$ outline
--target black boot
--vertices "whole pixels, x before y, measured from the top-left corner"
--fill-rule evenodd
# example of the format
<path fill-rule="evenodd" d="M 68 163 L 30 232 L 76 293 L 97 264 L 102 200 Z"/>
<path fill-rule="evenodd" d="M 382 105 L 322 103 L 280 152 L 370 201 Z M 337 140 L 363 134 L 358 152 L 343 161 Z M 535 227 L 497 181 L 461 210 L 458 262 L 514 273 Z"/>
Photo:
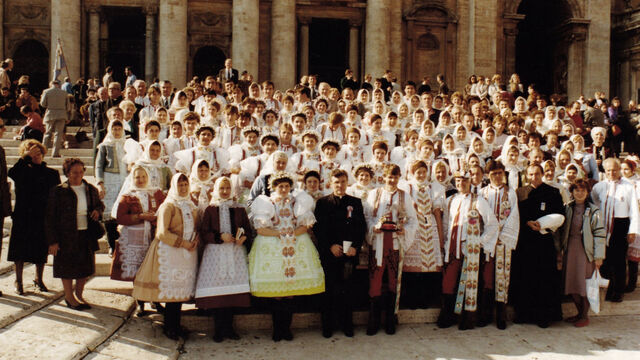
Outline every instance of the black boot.
<path fill-rule="evenodd" d="M 272 327 L 273 325 L 272 340 L 275 342 L 279 342 L 282 338 L 282 324 L 281 326 L 282 321 L 281 306 L 281 301 L 277 300 L 273 300 L 272 307 Z"/>
<path fill-rule="evenodd" d="M 293 312 L 293 305 L 292 301 L 288 300 L 284 300 L 282 303 L 282 324 L 281 322 L 282 330 L 282 339 L 289 341 L 293 340 L 293 336 L 291 331 L 291 327 Z"/>
<path fill-rule="evenodd" d="M 396 318 L 395 313 L 396 297 L 396 293 L 387 293 L 386 297 L 385 322 L 385 332 L 390 335 L 395 334 L 396 330 Z"/>
<path fill-rule="evenodd" d="M 455 301 L 455 295 L 448 294 L 443 295 L 443 300 L 441 310 L 437 320 L 437 326 L 440 328 L 447 328 L 455 324 L 455 317 L 454 313 Z"/>
<path fill-rule="evenodd" d="M 219 343 L 223 341 L 224 337 L 224 319 L 223 310 L 221 309 L 215 309 L 214 312 L 214 330 L 213 341 L 217 343 Z"/>
<path fill-rule="evenodd" d="M 503 302 L 496 302 L 496 324 L 497 328 L 501 330 L 505 330 L 506 328 L 506 304 Z"/>
<path fill-rule="evenodd" d="M 147 315 L 147 311 L 145 309 L 145 302 L 143 301 L 137 301 L 138 308 L 135 315 L 138 317 L 142 317 L 146 315 Z"/>
<path fill-rule="evenodd" d="M 638 262 L 632 261 L 628 261 L 628 281 L 627 285 L 625 289 L 625 293 L 629 293 L 633 292 L 636 288 L 638 275 Z"/>
<path fill-rule="evenodd" d="M 225 315 L 225 319 L 224 326 L 225 324 L 224 335 L 225 337 L 232 340 L 239 340 L 240 336 L 236 333 L 233 327 L 233 313 L 232 309 L 225 309 L 226 314 Z"/>
<path fill-rule="evenodd" d="M 370 299 L 370 303 L 368 323 L 366 332 L 368 336 L 374 335 L 378 332 L 380 325 L 380 318 L 381 314 L 380 303 L 380 297 L 374 297 Z"/>
<path fill-rule="evenodd" d="M 322 336 L 323 336 L 328 339 L 329 338 L 334 335 L 333 334 L 333 317 L 333 313 L 333 309 L 329 309 L 325 308 L 326 309 L 322 309 L 322 314 L 321 312 L 320 317 L 322 321 Z"/>
<path fill-rule="evenodd" d="M 474 323 L 475 311 L 472 312 L 464 310 L 463 309 L 460 322 L 458 326 L 459 330 L 465 330 L 474 329 Z"/>
<path fill-rule="evenodd" d="M 478 327 L 484 327 L 491 323 L 493 318 L 494 296 L 493 289 L 483 289 L 481 302 L 480 303 L 480 309 L 479 316 L 477 324 Z"/>

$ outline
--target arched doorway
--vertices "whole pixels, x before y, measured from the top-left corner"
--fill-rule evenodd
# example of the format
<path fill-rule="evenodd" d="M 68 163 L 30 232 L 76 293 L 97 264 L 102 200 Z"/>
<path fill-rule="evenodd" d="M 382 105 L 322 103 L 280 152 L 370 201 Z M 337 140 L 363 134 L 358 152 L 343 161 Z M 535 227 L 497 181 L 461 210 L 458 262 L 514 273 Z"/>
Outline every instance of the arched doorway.
<path fill-rule="evenodd" d="M 219 70 L 223 68 L 226 57 L 223 51 L 214 46 L 205 46 L 198 49 L 193 59 L 193 76 L 197 76 L 203 79 L 207 76 L 217 76 Z"/>
<path fill-rule="evenodd" d="M 309 28 L 309 74 L 313 74 L 318 75 L 318 82 L 326 82 L 335 87 L 338 87 L 340 79 L 344 76 L 345 69 L 349 67 L 349 25 L 348 20 L 344 19 L 320 18 L 312 18 Z"/>
<path fill-rule="evenodd" d="M 103 67 L 110 66 L 114 69 L 113 78 L 124 86 L 126 79 L 124 72 L 126 66 L 131 66 L 133 72 L 138 79 L 145 79 L 145 16 L 142 12 L 142 8 L 132 7 L 102 7 L 108 24 L 108 39 L 103 40 L 107 44 L 102 46 L 107 50 L 102 55 L 106 61 Z"/>
<path fill-rule="evenodd" d="M 29 75 L 32 94 L 40 94 L 44 89 L 48 88 L 49 64 L 49 53 L 44 44 L 37 40 L 29 39 L 23 41 L 17 46 L 13 56 L 14 63 L 13 76 L 12 80 L 16 80 L 22 75 Z M 66 76 L 66 73 L 61 76 Z"/>
<path fill-rule="evenodd" d="M 518 7 L 517 13 L 525 15 L 524 19 L 518 25 L 518 31 L 516 39 L 516 71 L 525 85 L 535 83 L 538 91 L 543 94 L 568 94 L 568 52 L 569 46 L 565 38 L 566 29 L 562 26 L 572 17 L 572 10 L 566 0 L 523 0 Z"/>

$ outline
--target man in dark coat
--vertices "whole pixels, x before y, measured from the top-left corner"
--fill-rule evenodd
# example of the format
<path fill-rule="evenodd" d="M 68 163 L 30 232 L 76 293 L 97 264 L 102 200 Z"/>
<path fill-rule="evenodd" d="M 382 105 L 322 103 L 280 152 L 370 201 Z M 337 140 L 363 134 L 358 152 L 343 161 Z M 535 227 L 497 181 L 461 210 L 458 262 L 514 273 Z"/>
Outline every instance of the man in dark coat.
<path fill-rule="evenodd" d="M 529 165 L 527 171 L 528 185 L 517 189 L 518 205 L 520 216 L 520 231 L 517 246 L 513 255 L 512 270 L 512 298 L 516 314 L 515 323 L 535 323 L 544 328 L 548 327 L 551 321 L 561 319 L 560 299 L 560 275 L 557 270 L 556 261 L 556 253 L 552 232 L 540 233 L 541 225 L 537 220 L 544 215 L 557 214 L 564 215 L 564 209 L 560 194 L 557 189 L 542 182 L 543 168 L 539 165 Z"/>
<path fill-rule="evenodd" d="M 332 336 L 335 315 L 341 315 L 343 333 L 349 337 L 353 336 L 352 307 L 353 271 L 357 263 L 359 250 L 364 240 L 367 229 L 362 203 L 360 199 L 346 194 L 348 175 L 344 170 L 336 169 L 331 174 L 331 183 L 333 194 L 318 199 L 315 210 L 316 223 L 314 227 L 314 232 L 318 241 L 317 245 L 325 274 L 325 297 L 322 308 L 322 328 L 323 336 L 327 338 Z"/>
<path fill-rule="evenodd" d="M 4 148 L 0 145 L 0 231 L 3 231 L 4 227 L 4 218 L 11 215 L 11 198 L 9 186 L 8 182 L 6 158 Z M 0 119 L 0 139 L 6 130 L 3 119 Z M 2 242 L 2 238 L 4 234 L 3 233 L 1 238 L 0 236 L 0 253 L 1 255 Z M 0 292 L 0 296 L 2 296 L 2 292 Z"/>

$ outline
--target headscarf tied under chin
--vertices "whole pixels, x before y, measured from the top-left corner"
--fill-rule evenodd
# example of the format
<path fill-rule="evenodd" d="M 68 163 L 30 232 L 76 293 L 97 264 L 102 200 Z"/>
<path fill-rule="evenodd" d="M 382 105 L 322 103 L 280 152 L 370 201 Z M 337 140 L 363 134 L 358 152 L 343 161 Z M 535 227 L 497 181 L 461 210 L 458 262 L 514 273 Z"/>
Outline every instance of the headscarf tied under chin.
<path fill-rule="evenodd" d="M 213 195 L 210 202 L 210 205 L 217 206 L 226 205 L 230 205 L 233 201 L 230 193 L 230 197 L 226 199 L 220 198 L 220 188 L 224 182 L 228 182 L 229 186 L 231 186 L 231 181 L 228 177 L 224 176 L 219 178 L 215 181 L 214 186 Z"/>
<path fill-rule="evenodd" d="M 170 188 L 168 192 L 167 196 L 164 202 L 172 203 L 177 206 L 187 203 L 191 205 L 192 209 L 196 208 L 192 201 L 188 192 L 185 196 L 180 196 L 178 190 L 178 183 L 181 178 L 184 181 L 190 182 L 187 176 L 181 173 L 178 173 L 172 176 Z"/>

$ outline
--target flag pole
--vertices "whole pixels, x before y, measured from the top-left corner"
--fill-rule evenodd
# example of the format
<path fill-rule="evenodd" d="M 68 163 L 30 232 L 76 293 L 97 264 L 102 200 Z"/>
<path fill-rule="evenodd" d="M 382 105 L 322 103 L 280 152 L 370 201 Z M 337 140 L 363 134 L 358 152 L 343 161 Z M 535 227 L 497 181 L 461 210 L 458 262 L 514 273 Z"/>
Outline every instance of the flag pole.
<path fill-rule="evenodd" d="M 66 59 L 65 55 L 64 57 L 64 53 L 59 36 L 57 39 L 57 42 L 59 46 L 61 51 L 61 55 L 64 61 L 66 73 L 67 73 L 67 77 L 71 80 L 68 69 L 68 65 Z"/>

